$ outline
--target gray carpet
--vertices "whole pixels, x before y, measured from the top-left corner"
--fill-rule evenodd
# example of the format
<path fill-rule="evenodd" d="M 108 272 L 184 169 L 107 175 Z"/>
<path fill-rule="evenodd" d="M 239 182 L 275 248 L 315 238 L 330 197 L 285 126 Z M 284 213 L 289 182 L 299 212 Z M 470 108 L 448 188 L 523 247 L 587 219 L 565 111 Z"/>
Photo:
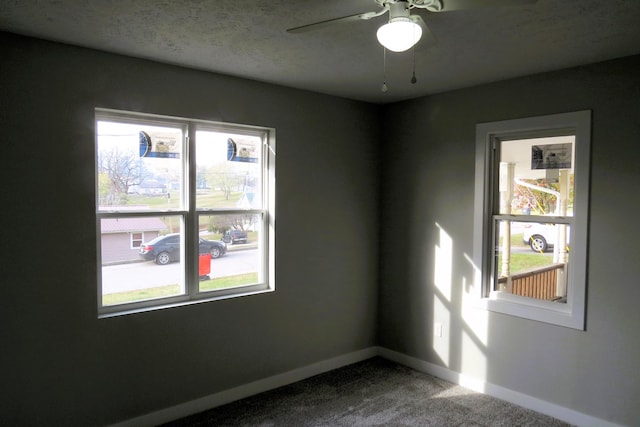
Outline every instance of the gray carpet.
<path fill-rule="evenodd" d="M 345 367 L 173 422 L 165 425 L 173 427 L 202 426 L 413 426 L 459 426 L 463 427 L 504 426 L 565 426 L 569 425 L 555 419 L 461 387 L 381 358 L 375 358 Z"/>

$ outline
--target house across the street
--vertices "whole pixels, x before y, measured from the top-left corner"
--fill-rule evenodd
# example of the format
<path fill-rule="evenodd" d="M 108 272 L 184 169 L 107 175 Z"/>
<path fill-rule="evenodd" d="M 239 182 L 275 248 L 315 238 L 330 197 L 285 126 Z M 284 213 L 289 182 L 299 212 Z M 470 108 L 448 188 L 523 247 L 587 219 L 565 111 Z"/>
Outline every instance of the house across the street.
<path fill-rule="evenodd" d="M 167 230 L 167 225 L 159 218 L 109 218 L 101 220 L 101 240 L 102 260 L 104 264 L 135 261 L 140 259 L 138 253 L 140 245 L 156 237 L 163 231 Z"/>

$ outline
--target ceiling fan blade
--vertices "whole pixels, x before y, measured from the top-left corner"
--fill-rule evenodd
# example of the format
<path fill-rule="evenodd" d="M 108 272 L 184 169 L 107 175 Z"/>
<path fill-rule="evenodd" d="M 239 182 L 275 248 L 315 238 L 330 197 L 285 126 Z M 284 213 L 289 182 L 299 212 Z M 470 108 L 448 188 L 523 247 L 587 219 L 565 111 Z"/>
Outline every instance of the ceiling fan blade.
<path fill-rule="evenodd" d="M 453 11 L 487 7 L 519 6 L 536 3 L 538 0 L 442 0 L 443 6 L 439 12 Z"/>
<path fill-rule="evenodd" d="M 314 30 L 320 29 L 338 23 L 343 23 L 370 19 L 373 17 L 379 16 L 379 12 L 367 12 L 338 18 L 331 19 L 314 23 L 292 28 L 285 30 L 289 33 L 301 33 Z"/>

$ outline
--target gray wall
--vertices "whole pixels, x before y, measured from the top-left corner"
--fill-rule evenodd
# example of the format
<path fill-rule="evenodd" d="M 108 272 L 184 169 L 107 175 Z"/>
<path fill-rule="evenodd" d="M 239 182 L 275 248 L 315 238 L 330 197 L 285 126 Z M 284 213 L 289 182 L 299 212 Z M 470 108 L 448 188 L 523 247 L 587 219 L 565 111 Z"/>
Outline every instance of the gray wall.
<path fill-rule="evenodd" d="M 382 267 L 380 289 L 379 345 L 510 389 L 590 415 L 627 425 L 636 425 L 640 417 L 640 309 L 640 263 L 638 259 L 640 235 L 638 224 L 640 171 L 640 56 L 595 65 L 521 78 L 433 96 L 387 107 L 382 176 Z M 579 331 L 497 314 L 488 314 L 465 305 L 474 271 L 468 259 L 472 256 L 473 222 L 475 124 L 485 122 L 579 110 L 592 109 L 592 167 L 586 331 Z M 435 285 L 436 254 L 449 236 L 453 249 L 445 255 L 453 262 L 446 290 Z M 444 337 L 433 338 L 433 322 L 444 323 Z"/>
<path fill-rule="evenodd" d="M 103 425 L 135 417 L 316 362 L 372 346 L 376 340 L 378 192 L 377 171 L 379 136 L 377 107 L 361 103 L 133 59 L 0 33 L 0 111 L 3 260 L 0 269 L 2 287 L 1 356 L 3 373 L 0 417 L 6 425 Z M 94 181 L 94 107 L 101 107 L 274 127 L 277 135 L 277 292 L 102 320 L 97 319 Z"/>
<path fill-rule="evenodd" d="M 1 280 L 3 389 L 0 404 L 2 419 L 9 424 L 102 425 L 123 420 L 376 344 L 468 375 L 594 416 L 630 425 L 638 420 L 640 333 L 638 240 L 640 125 L 639 57 L 487 85 L 382 107 L 29 39 L 0 33 L 0 103 L 3 261 L 0 265 Z M 277 292 L 103 320 L 97 320 L 94 200 L 94 149 L 93 108 L 100 107 L 276 127 L 277 131 Z M 592 178 L 587 327 L 585 332 L 462 308 L 474 272 L 467 258 L 472 252 L 475 123 L 584 109 L 593 109 Z M 445 295 L 434 284 L 436 246 L 444 247 L 440 229 L 452 239 L 450 288 Z M 433 321 L 444 323 L 445 337 L 433 339 Z"/>

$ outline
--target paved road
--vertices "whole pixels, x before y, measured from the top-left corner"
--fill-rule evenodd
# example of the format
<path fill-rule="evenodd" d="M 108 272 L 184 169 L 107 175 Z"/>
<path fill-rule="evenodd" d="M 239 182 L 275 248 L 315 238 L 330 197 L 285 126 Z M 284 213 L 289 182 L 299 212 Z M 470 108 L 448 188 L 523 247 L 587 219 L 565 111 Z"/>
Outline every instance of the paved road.
<path fill-rule="evenodd" d="M 179 283 L 182 279 L 182 268 L 179 262 L 169 264 L 164 266 L 158 265 L 153 262 L 144 262 L 109 266 L 103 267 L 103 294 L 148 288 Z M 213 278 L 258 271 L 259 264 L 258 249 L 243 250 L 231 251 L 221 258 L 211 260 L 211 272 L 209 276 Z"/>

